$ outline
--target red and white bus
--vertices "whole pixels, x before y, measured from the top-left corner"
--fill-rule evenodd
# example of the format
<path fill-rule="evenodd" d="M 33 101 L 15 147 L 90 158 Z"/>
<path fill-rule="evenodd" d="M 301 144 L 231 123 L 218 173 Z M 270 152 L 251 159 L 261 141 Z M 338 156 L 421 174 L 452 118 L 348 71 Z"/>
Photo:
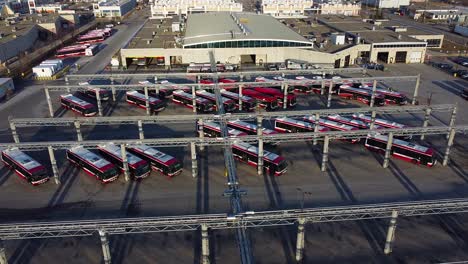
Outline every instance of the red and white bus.
<path fill-rule="evenodd" d="M 375 125 L 386 128 L 404 128 L 408 127 L 406 125 L 391 121 L 383 119 L 377 118 L 375 118 Z M 370 124 L 372 119 L 370 116 L 367 116 L 363 114 L 353 114 L 353 118 L 357 120 L 360 120 L 368 124 Z"/>
<path fill-rule="evenodd" d="M 348 131 L 359 130 L 359 128 L 329 120 L 320 118 L 319 121 L 319 125 L 322 126 L 326 127 L 332 130 L 341 131 Z M 316 121 L 315 116 L 309 115 L 311 116 L 304 116 L 303 119 L 304 121 L 316 124 Z M 356 143 L 360 141 L 360 139 L 351 139 L 349 140 L 344 140 L 352 143 Z"/>
<path fill-rule="evenodd" d="M 206 136 L 211 137 L 221 137 L 221 127 L 218 123 L 212 122 L 204 122 L 203 125 L 203 132 Z M 234 137 L 245 136 L 248 134 L 246 133 L 232 128 L 228 128 L 228 133 L 229 137 Z"/>
<path fill-rule="evenodd" d="M 399 105 L 404 105 L 408 103 L 408 98 L 402 93 L 396 91 L 392 91 L 381 87 L 376 87 L 376 92 L 384 96 L 385 102 L 386 104 Z M 370 91 L 372 91 L 373 87 L 373 84 L 365 83 L 359 84 L 359 88 L 364 89 Z"/>
<path fill-rule="evenodd" d="M 180 174 L 183 170 L 182 165 L 179 160 L 154 148 L 141 144 L 136 145 L 132 145 L 127 147 L 128 151 L 138 156 L 143 159 L 144 159 L 150 163 L 151 167 L 154 171 L 158 171 L 167 176 L 172 177 Z"/>
<path fill-rule="evenodd" d="M 176 90 L 173 92 L 173 96 L 172 101 L 179 104 L 183 105 L 189 108 L 193 108 L 192 102 L 193 98 L 192 99 L 192 94 L 190 94 L 180 90 Z M 195 99 L 197 111 L 204 112 L 211 112 L 215 110 L 215 107 L 212 102 L 206 99 L 198 97 L 195 97 Z"/>
<path fill-rule="evenodd" d="M 38 185 L 47 182 L 49 178 L 46 168 L 28 155 L 21 151 L 17 148 L 12 148 L 1 151 L 1 158 L 4 164 L 9 168 L 15 171 L 15 173 L 33 185 Z"/>
<path fill-rule="evenodd" d="M 126 101 L 130 104 L 132 104 L 144 109 L 146 109 L 146 99 L 145 95 L 140 93 L 137 91 L 127 91 L 126 94 Z M 154 112 L 158 112 L 162 111 L 166 108 L 166 104 L 164 101 L 154 97 L 148 97 L 148 98 L 150 109 L 150 110 Z"/>
<path fill-rule="evenodd" d="M 346 99 L 353 99 L 368 105 L 370 105 L 372 94 L 372 93 L 367 90 L 358 88 L 351 87 L 350 85 L 344 84 L 339 86 L 338 95 Z M 383 95 L 377 93 L 376 95 L 375 93 L 374 104 L 376 106 L 384 106 L 385 104 L 385 99 Z"/>
<path fill-rule="evenodd" d="M 257 125 L 246 122 L 239 120 L 233 120 L 227 122 L 228 127 L 234 128 L 238 130 L 242 131 L 248 134 L 249 135 L 257 135 Z M 276 135 L 279 133 L 275 131 L 270 129 L 264 128 L 262 128 L 262 134 L 265 135 Z"/>
<path fill-rule="evenodd" d="M 173 89 L 169 89 L 172 87 L 172 83 L 168 81 L 164 80 L 159 82 L 161 84 L 167 85 L 168 88 L 160 88 L 158 93 L 157 94 L 155 89 L 148 89 L 148 91 L 149 95 L 158 97 L 162 99 L 166 99 L 167 98 L 172 97 Z M 154 85 L 154 83 L 147 80 L 143 81 L 139 81 L 138 83 L 142 85 Z M 179 89 L 179 87 L 176 88 Z"/>
<path fill-rule="evenodd" d="M 103 42 L 105 39 L 104 33 L 100 33 L 94 32 L 96 33 L 89 33 L 82 35 L 78 37 L 76 42 L 80 44 L 87 44 Z"/>
<path fill-rule="evenodd" d="M 265 87 L 254 87 L 253 89 L 258 92 L 272 96 L 276 98 L 280 107 L 283 107 L 284 101 L 284 93 L 280 90 L 275 88 Z M 287 108 L 291 108 L 296 106 L 297 104 L 297 100 L 295 95 L 288 92 L 287 97 Z"/>
<path fill-rule="evenodd" d="M 131 176 L 135 179 L 140 179 L 145 178 L 150 175 L 150 166 L 148 162 L 136 156 L 131 153 L 127 153 L 127 159 L 129 172 Z M 104 145 L 99 145 L 98 148 L 102 156 L 111 162 L 118 167 L 119 167 L 122 172 L 124 171 L 124 167 L 122 155 L 121 151 L 121 147 L 111 143 Z"/>
<path fill-rule="evenodd" d="M 80 45 L 67 46 L 58 50 L 55 57 L 60 58 L 78 57 L 83 56 L 94 56 L 97 52 L 99 50 L 99 46 L 95 45 L 84 44 L 80 44 Z"/>
<path fill-rule="evenodd" d="M 341 116 L 342 115 L 335 114 L 334 115 L 330 115 L 326 118 L 328 119 L 332 121 L 333 121 L 344 124 L 359 128 L 360 129 L 369 129 L 369 124 L 360 120 L 350 118 Z"/>
<path fill-rule="evenodd" d="M 305 122 L 293 119 L 286 117 L 282 117 L 280 118 L 276 118 L 275 121 L 275 130 L 281 132 L 293 133 L 304 132 L 314 132 L 315 126 L 315 125 L 308 122 Z M 319 126 L 319 132 L 322 132 L 329 131 L 329 129 L 325 127 Z"/>
<path fill-rule="evenodd" d="M 210 63 L 190 63 L 188 67 L 187 68 L 187 73 L 191 73 L 208 72 L 212 72 L 211 65 Z M 224 64 L 216 64 L 216 72 L 225 72 L 226 70 L 226 68 Z"/>
<path fill-rule="evenodd" d="M 416 164 L 427 165 L 425 166 L 431 167 L 436 164 L 436 160 L 434 156 L 434 150 L 431 148 L 419 145 L 398 139 L 393 139 L 393 143 L 391 149 L 391 154 L 395 157 Z M 378 134 L 374 135 L 368 135 L 366 139 L 365 145 L 368 149 L 380 152 L 385 153 L 386 146 L 388 141 L 388 136 Z"/>
<path fill-rule="evenodd" d="M 79 146 L 66 150 L 66 156 L 68 160 L 78 166 L 91 176 L 93 176 L 104 183 L 115 181 L 118 177 L 119 173 L 115 165 L 110 162 L 97 154 L 91 151 L 80 146 Z"/>
<path fill-rule="evenodd" d="M 256 99 L 257 102 L 259 106 L 268 110 L 274 110 L 278 108 L 278 102 L 276 98 L 272 96 L 261 93 L 252 89 L 243 89 L 243 95 L 249 96 L 250 97 Z"/>
<path fill-rule="evenodd" d="M 80 91 L 80 93 L 93 98 L 96 98 L 96 88 L 91 87 L 89 83 L 90 82 L 80 82 L 79 85 L 82 86 L 87 86 L 86 89 L 86 91 Z M 111 97 L 111 91 L 104 89 L 99 89 L 100 100 L 103 101 L 108 101 Z"/>
<path fill-rule="evenodd" d="M 220 78 L 219 80 L 218 78 L 218 83 L 226 84 L 230 84 L 238 82 L 237 81 L 232 79 L 224 78 Z M 201 79 L 200 82 L 202 84 L 214 84 L 214 81 L 211 79 Z M 224 85 L 220 88 L 228 90 L 235 89 L 237 88 L 236 85 Z"/>
<path fill-rule="evenodd" d="M 249 144 L 242 142 L 238 142 L 232 145 L 232 151 L 235 158 L 252 166 L 257 166 L 258 162 L 258 148 Z M 263 156 L 264 166 L 263 166 L 266 171 L 275 175 L 275 176 L 279 176 L 283 174 L 287 171 L 287 165 L 286 160 L 282 157 L 274 153 L 268 151 L 264 151 Z"/>
<path fill-rule="evenodd" d="M 224 97 L 234 100 L 236 106 L 238 110 L 250 111 L 254 111 L 256 106 L 256 103 L 254 99 L 250 97 L 242 95 L 244 96 L 241 97 L 242 105 L 242 109 L 238 109 L 240 108 L 239 101 L 239 94 L 221 89 L 221 95 Z"/>
<path fill-rule="evenodd" d="M 232 100 L 221 96 L 221 98 L 225 112 L 232 112 L 236 110 L 236 105 L 234 101 Z M 216 104 L 216 95 L 212 93 L 208 92 L 204 90 L 197 90 L 196 93 L 197 96 L 204 98 Z"/>
<path fill-rule="evenodd" d="M 61 104 L 64 108 L 69 109 L 84 116 L 93 116 L 97 114 L 97 108 L 94 104 L 90 103 L 72 95 L 73 94 L 64 94 L 66 95 L 61 95 L 60 98 Z"/>
<path fill-rule="evenodd" d="M 292 90 L 297 93 L 304 93 L 308 94 L 314 92 L 313 87 L 313 85 L 317 83 L 317 81 L 316 80 L 307 78 L 303 76 L 296 76 L 294 81 L 289 79 L 287 80 L 290 82 L 288 90 Z"/>

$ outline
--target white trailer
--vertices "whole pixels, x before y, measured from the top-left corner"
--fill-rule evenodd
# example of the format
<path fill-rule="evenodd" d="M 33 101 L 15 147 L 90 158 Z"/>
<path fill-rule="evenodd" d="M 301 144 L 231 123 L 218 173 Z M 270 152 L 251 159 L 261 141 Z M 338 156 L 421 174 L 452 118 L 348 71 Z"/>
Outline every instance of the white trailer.
<path fill-rule="evenodd" d="M 54 66 L 52 65 L 42 65 L 44 66 L 38 65 L 40 66 L 33 67 L 32 70 L 35 77 L 52 77 L 55 73 Z"/>

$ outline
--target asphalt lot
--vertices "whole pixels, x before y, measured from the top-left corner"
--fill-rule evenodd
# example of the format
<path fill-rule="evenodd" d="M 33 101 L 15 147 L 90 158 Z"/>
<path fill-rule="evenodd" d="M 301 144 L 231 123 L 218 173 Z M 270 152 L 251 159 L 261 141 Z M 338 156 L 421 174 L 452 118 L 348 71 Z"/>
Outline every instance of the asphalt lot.
<path fill-rule="evenodd" d="M 467 137 L 457 136 L 451 155 L 452 161 L 449 167 L 436 166 L 431 169 L 392 159 L 388 170 L 381 167 L 382 157 L 368 151 L 360 144 L 333 141 L 330 145 L 330 166 L 326 172 L 320 172 L 321 145 L 315 146 L 309 143 L 292 143 L 266 148 L 287 158 L 289 165 L 289 171 L 281 177 L 257 176 L 255 168 L 238 163 L 237 170 L 241 185 L 249 194 L 243 198 L 247 210 L 298 208 L 301 200 L 298 188 L 311 194 L 304 197 L 304 205 L 308 207 L 460 197 L 467 197 L 468 170 Z M 31 186 L 3 167 L 0 168 L 0 217 L 3 221 L 51 220 L 149 216 L 229 212 L 229 201 L 221 196 L 226 188 L 221 148 L 210 147 L 199 153 L 199 178 L 192 178 L 190 168 L 190 154 L 188 148 L 169 148 L 163 150 L 184 161 L 184 173 L 171 179 L 155 173 L 140 182 L 127 182 L 121 177 L 114 183 L 103 185 L 73 167 L 65 160 L 63 151 L 57 151 L 56 155 L 63 184 L 57 186 L 51 181 L 39 187 Z M 353 263 L 383 263 L 380 253 L 384 239 L 381 231 L 388 221 L 372 221 L 313 225 L 308 227 L 306 247 L 308 259 L 324 263 L 348 262 Z M 401 260 L 418 263 L 467 259 L 467 241 L 452 234 L 466 232 L 466 227 L 449 223 L 462 221 L 463 217 L 454 217 L 448 220 L 431 217 L 422 219 L 402 221 L 402 238 L 396 241 L 396 253 L 385 261 L 396 263 Z M 123 263 L 151 262 L 157 259 L 168 260 L 159 263 L 198 263 L 199 235 L 194 232 L 181 233 L 133 235 L 125 238 L 113 237 L 111 241 L 113 255 Z M 52 239 L 44 241 L 6 241 L 8 254 L 13 263 L 45 263 L 58 258 L 67 258 L 72 263 L 99 263 L 101 254 L 98 237 L 90 238 Z M 420 103 L 426 103 L 432 92 L 431 104 L 458 103 L 457 124 L 468 124 L 467 103 L 456 93 L 467 84 L 427 65 L 393 65 L 385 72 L 370 72 L 371 75 L 397 76 L 422 74 Z M 257 263 L 289 263 L 294 252 L 295 236 L 291 228 L 258 229 L 252 232 Z M 48 112 L 45 97 L 37 86 L 28 88 L 0 107 L 0 142 L 12 141 L 7 124 L 8 115 L 13 113 L 15 117 L 46 117 Z M 214 231 L 212 252 L 216 263 L 238 263 L 236 245 L 232 231 Z M 22 141 L 75 140 L 74 130 L 70 128 L 19 129 Z M 86 139 L 137 138 L 137 128 L 132 126 L 82 128 Z M 180 137 L 194 135 L 194 124 L 180 125 L 145 125 L 146 137 Z M 115 107 L 104 106 L 113 116 L 143 115 L 146 111 L 126 104 L 121 93 L 120 100 Z M 317 96 L 300 97 L 299 109 L 321 109 L 324 105 Z M 422 124 L 422 115 L 400 115 L 388 117 L 409 125 Z M 423 143 L 434 146 L 439 152 L 444 152 L 445 136 L 430 136 Z M 161 115 L 190 114 L 190 109 L 171 104 Z M 399 82 L 386 84 L 411 94 L 414 84 Z M 436 114 L 431 120 L 432 125 L 447 123 L 449 115 Z M 333 107 L 355 107 L 363 104 L 333 100 Z M 57 111 L 62 116 L 73 117 L 72 113 L 59 110 L 56 92 L 51 95 Z M 46 151 L 31 154 L 45 164 L 49 164 Z M 439 243 L 423 240 L 426 233 L 431 234 Z M 24 104 L 31 107 L 17 107 Z M 434 249 L 441 250 L 439 255 Z"/>

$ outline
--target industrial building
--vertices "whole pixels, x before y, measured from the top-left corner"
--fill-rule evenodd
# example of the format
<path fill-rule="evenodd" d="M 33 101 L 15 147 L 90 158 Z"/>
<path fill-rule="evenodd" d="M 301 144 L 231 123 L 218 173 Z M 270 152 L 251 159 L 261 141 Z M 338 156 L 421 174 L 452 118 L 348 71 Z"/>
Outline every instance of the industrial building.
<path fill-rule="evenodd" d="M 362 0 L 361 4 L 380 8 L 399 8 L 405 6 L 409 6 L 410 4 L 410 0 Z"/>
<path fill-rule="evenodd" d="M 151 14 L 152 18 L 157 18 L 182 15 L 185 16 L 189 14 L 201 13 L 214 12 L 243 12 L 243 7 L 241 3 L 238 3 L 233 0 L 154 0 L 151 6 Z"/>
<path fill-rule="evenodd" d="M 136 0 L 106 0 L 108 1 L 104 1 L 97 3 L 93 4 L 93 12 L 96 18 L 97 17 L 118 18 L 124 16 L 134 9 L 136 5 Z"/>
<path fill-rule="evenodd" d="M 299 17 L 304 17 L 309 14 L 325 14 L 336 15 L 355 16 L 359 15 L 361 8 L 361 4 L 356 2 L 341 0 L 327 0 L 323 1 L 303 0 L 263 0 L 261 6 L 261 10 L 263 14 L 271 15 L 278 18 Z"/>
<path fill-rule="evenodd" d="M 177 19 L 149 20 L 130 42 L 128 46 L 121 50 L 121 60 L 124 68 L 145 57 L 148 63 L 168 67 L 181 64 L 210 62 L 209 52 L 213 51 L 216 61 L 239 65 L 252 64 L 263 65 L 267 63 L 285 62 L 286 59 L 298 60 L 312 64 L 332 65 L 337 68 L 363 62 L 406 63 L 423 63 L 427 47 L 440 47 L 444 35 L 433 35 L 410 28 L 398 27 L 387 21 L 363 21 L 359 18 L 331 16 L 319 16 L 318 20 L 286 19 L 281 22 L 269 15 L 259 15 L 248 13 L 240 13 L 218 12 L 220 13 L 191 14 L 181 28 L 173 26 Z"/>

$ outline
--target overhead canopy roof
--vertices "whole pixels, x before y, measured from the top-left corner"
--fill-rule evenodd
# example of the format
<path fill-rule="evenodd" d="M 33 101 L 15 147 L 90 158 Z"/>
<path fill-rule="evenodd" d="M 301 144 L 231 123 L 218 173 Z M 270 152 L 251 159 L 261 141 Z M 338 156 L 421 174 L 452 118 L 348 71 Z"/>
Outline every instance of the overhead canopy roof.
<path fill-rule="evenodd" d="M 188 16 L 187 25 L 184 41 L 184 47 L 196 44 L 218 42 L 241 40 L 269 40 L 278 41 L 297 42 L 312 45 L 312 43 L 277 20 L 269 15 L 260 15 L 247 13 L 213 12 L 215 13 L 192 14 Z"/>

